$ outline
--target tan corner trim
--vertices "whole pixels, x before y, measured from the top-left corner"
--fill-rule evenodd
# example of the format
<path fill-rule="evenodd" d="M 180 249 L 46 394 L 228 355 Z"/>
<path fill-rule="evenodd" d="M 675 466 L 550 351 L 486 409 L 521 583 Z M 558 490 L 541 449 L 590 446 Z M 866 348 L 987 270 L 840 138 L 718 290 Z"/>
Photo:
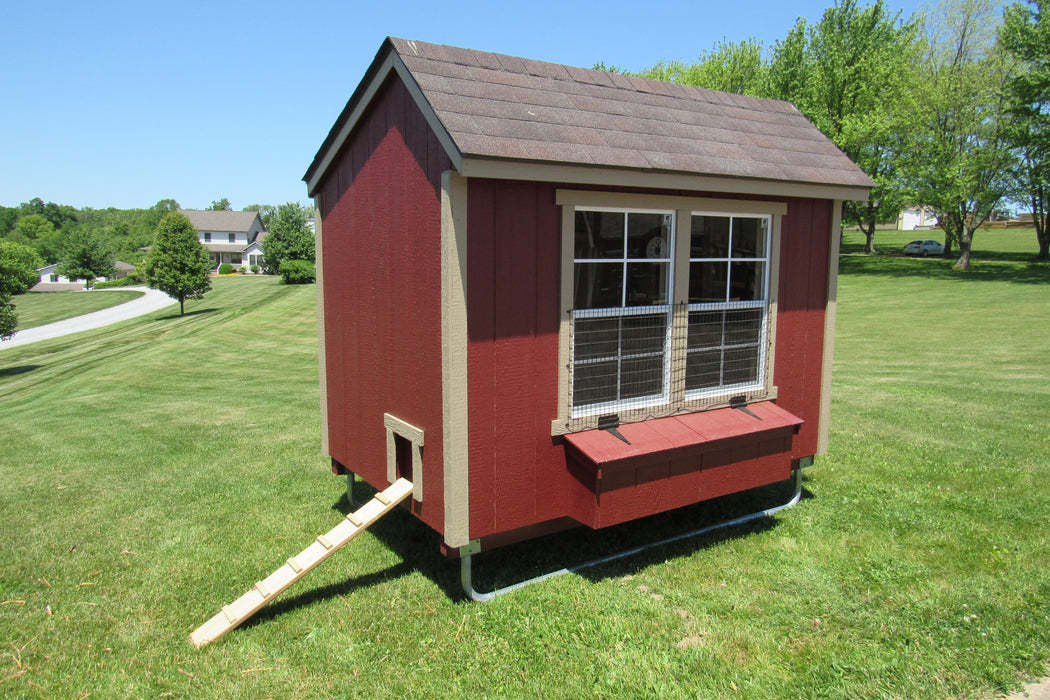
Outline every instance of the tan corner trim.
<path fill-rule="evenodd" d="M 317 306 L 319 373 L 319 400 L 321 423 L 321 446 L 322 454 L 327 457 L 331 457 L 329 437 L 327 381 L 325 327 L 325 319 L 324 315 L 325 305 L 323 270 L 323 253 L 322 224 L 319 206 L 315 206 L 314 212 L 315 230 L 315 257 Z"/>
<path fill-rule="evenodd" d="M 572 317 L 574 281 L 574 242 L 573 237 L 575 212 L 572 206 L 563 206 L 561 212 L 561 269 L 558 380 L 558 416 L 553 425 L 565 425 L 569 420 L 569 408 L 572 404 L 571 364 L 572 360 Z"/>
<path fill-rule="evenodd" d="M 442 177 L 441 208 L 441 282 L 442 374 L 444 538 L 448 547 L 461 547 L 469 544 L 469 475 L 467 278 L 467 180 L 452 171 L 446 171 Z"/>
<path fill-rule="evenodd" d="M 462 155 L 444 126 L 438 118 L 402 59 L 394 51 L 390 51 L 379 66 L 365 90 L 341 128 L 337 136 L 325 152 L 312 176 L 307 181 L 308 192 L 313 194 L 338 153 L 352 133 L 391 71 L 395 71 L 403 82 L 456 168 L 461 169 Z"/>
<path fill-rule="evenodd" d="M 829 440 L 833 364 L 834 354 L 834 338 L 837 309 L 837 279 L 839 262 L 841 227 L 842 201 L 834 201 L 833 206 L 829 246 L 828 282 L 822 365 L 819 422 L 817 454 L 824 455 L 828 452 Z"/>
<path fill-rule="evenodd" d="M 384 413 L 384 425 L 386 429 L 387 459 L 387 471 L 388 483 L 393 484 L 398 478 L 396 467 L 396 444 L 395 435 L 407 440 L 412 444 L 412 470 L 413 500 L 423 502 L 423 489 L 422 466 L 424 439 L 424 431 L 388 413 Z"/>
<path fill-rule="evenodd" d="M 473 158 L 465 155 L 457 168 L 464 176 L 519 180 L 530 180 L 570 184 L 657 188 L 758 195 L 867 201 L 869 188 L 861 187 L 725 177 L 666 172 L 642 171 L 607 167 Z"/>

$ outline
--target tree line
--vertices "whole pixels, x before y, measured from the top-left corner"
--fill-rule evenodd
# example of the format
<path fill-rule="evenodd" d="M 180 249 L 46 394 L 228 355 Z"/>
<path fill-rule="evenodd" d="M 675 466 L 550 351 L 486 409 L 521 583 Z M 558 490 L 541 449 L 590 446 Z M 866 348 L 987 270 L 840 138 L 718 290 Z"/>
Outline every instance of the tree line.
<path fill-rule="evenodd" d="M 968 268 L 975 230 L 1008 202 L 1018 202 L 1032 211 L 1041 260 L 1050 260 L 1050 235 L 1046 225 L 1050 172 L 1050 21 L 1046 14 L 1050 0 L 1027 0 L 1004 7 L 1000 0 L 946 0 L 927 12 L 906 18 L 889 11 L 882 0 L 863 7 L 855 0 L 841 0 L 825 10 L 820 20 L 812 25 L 803 18 L 767 52 L 756 39 L 719 43 L 694 62 L 662 61 L 635 74 L 644 77 L 748 95 L 790 101 L 877 183 L 867 202 L 844 202 L 842 222 L 864 231 L 867 252 L 874 253 L 876 224 L 893 222 L 905 205 L 933 208 L 945 233 L 945 256 L 957 256 L 956 268 Z M 619 71 L 600 63 L 595 68 Z"/>

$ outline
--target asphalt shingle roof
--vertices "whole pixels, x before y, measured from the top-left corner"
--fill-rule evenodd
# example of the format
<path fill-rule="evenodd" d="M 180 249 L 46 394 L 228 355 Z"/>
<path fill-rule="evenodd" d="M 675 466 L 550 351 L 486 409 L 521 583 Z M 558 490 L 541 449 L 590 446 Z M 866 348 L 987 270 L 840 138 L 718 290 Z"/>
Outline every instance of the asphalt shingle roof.
<path fill-rule="evenodd" d="M 184 214 L 199 231 L 222 232 L 245 232 L 249 231 L 258 213 L 250 210 L 245 212 L 214 210 L 180 210 L 180 213 Z"/>
<path fill-rule="evenodd" d="M 462 157 L 603 167 L 866 188 L 875 184 L 789 102 L 755 98 L 606 72 L 391 37 L 382 47 L 373 67 L 391 50 L 398 56 Z M 307 177 L 317 169 L 361 93 L 360 87 L 319 153 Z"/>

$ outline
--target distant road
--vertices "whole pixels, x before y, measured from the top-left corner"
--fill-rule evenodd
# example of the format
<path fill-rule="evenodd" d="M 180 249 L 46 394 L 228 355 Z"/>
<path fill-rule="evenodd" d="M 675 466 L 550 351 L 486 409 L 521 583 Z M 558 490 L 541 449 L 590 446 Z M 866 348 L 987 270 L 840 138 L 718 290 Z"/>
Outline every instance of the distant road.
<path fill-rule="evenodd" d="M 177 303 L 177 301 L 157 290 L 146 287 L 122 287 L 121 290 L 131 290 L 144 292 L 143 296 L 109 308 L 56 322 L 24 330 L 18 330 L 10 340 L 0 340 L 0 351 L 10 347 L 14 347 L 78 332 L 102 327 L 152 312 Z M 110 290 L 94 290 L 86 293 L 100 294 Z"/>

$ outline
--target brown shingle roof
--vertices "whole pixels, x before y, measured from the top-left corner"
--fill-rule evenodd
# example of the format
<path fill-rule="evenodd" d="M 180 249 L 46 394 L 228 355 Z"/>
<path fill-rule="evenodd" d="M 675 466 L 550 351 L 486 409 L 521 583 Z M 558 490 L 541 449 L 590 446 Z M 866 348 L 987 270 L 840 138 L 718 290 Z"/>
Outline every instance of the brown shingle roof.
<path fill-rule="evenodd" d="M 179 210 L 179 213 L 184 214 L 199 231 L 222 232 L 248 232 L 259 213 L 252 211 L 245 212 L 214 210 Z"/>
<path fill-rule="evenodd" d="M 393 52 L 408 70 L 402 77 L 414 81 L 459 153 L 451 157 L 509 160 L 603 167 L 865 188 L 875 184 L 789 102 L 756 98 L 629 76 L 395 38 L 386 41 L 364 82 L 373 75 L 377 65 Z M 357 89 L 305 177 L 310 183 L 331 148 L 339 148 L 338 136 L 364 91 Z"/>

